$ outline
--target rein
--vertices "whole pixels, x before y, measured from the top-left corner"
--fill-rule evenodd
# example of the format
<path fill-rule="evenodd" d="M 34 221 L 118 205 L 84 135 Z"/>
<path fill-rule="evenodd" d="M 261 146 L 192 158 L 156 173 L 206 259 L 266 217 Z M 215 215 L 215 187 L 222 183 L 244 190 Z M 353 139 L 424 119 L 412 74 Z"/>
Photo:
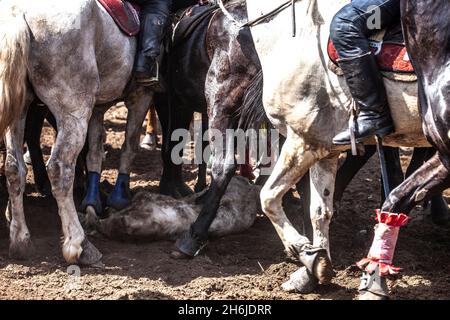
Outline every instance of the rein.
<path fill-rule="evenodd" d="M 288 0 L 276 8 L 266 14 L 262 15 L 255 19 L 249 21 L 245 23 L 242 23 L 236 20 L 232 15 L 226 8 L 222 0 L 217 0 L 217 3 L 224 15 L 240 28 L 248 27 L 252 27 L 260 24 L 269 22 L 272 18 L 288 8 L 292 6 L 292 27 L 293 37 L 297 36 L 296 35 L 296 19 L 295 6 L 296 2 L 302 0 Z"/>

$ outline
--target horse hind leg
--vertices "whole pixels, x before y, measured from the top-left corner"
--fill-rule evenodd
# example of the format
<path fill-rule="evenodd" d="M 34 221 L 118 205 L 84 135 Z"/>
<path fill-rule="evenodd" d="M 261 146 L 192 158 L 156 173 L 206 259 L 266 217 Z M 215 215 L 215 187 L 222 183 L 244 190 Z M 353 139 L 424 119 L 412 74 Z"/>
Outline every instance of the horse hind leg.
<path fill-rule="evenodd" d="M 333 273 L 326 249 L 313 247 L 308 238 L 299 234 L 287 217 L 282 206 L 282 198 L 286 193 L 309 169 L 318 160 L 326 156 L 326 152 L 315 151 L 306 146 L 301 138 L 293 133 L 292 131 L 288 131 L 288 136 L 285 143 L 282 148 L 280 156 L 271 175 L 262 189 L 260 194 L 262 210 L 270 220 L 274 226 L 276 231 L 281 239 L 285 248 L 286 252 L 303 263 L 305 267 L 292 275 L 290 280 L 283 285 L 283 288 L 288 291 L 296 290 L 303 293 L 309 292 L 313 290 L 317 280 L 321 283 L 328 283 L 331 279 Z"/>
<path fill-rule="evenodd" d="M 100 180 L 101 176 L 104 151 L 104 143 L 105 133 L 103 123 L 105 111 L 111 106 L 109 105 L 105 106 L 96 106 L 90 119 L 88 131 L 88 151 L 86 159 L 87 171 L 88 171 L 87 186 L 86 194 L 81 204 L 80 210 L 88 215 L 92 214 L 95 216 L 103 217 L 103 206 L 100 191 Z"/>
<path fill-rule="evenodd" d="M 313 246 L 326 249 L 331 261 L 329 233 L 329 227 L 333 214 L 333 203 L 334 189 L 337 169 L 338 157 L 336 156 L 318 161 L 310 170 L 310 194 L 311 198 L 310 213 L 311 220 L 313 231 Z"/>
<path fill-rule="evenodd" d="M 154 93 L 143 87 L 139 87 L 126 98 L 125 103 L 127 107 L 128 111 L 125 139 L 121 152 L 119 174 L 114 188 L 107 200 L 107 206 L 117 210 L 121 210 L 127 207 L 131 204 L 130 179 L 131 166 L 139 149 L 139 143 L 142 125 L 145 119 L 146 114 L 152 102 L 153 94 Z"/>

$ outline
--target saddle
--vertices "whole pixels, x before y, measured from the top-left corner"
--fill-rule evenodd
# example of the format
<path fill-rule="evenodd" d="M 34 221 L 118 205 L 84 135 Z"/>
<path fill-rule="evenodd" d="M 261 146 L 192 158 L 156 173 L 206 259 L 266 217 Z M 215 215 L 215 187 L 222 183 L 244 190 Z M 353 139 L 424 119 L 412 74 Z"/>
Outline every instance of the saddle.
<path fill-rule="evenodd" d="M 97 0 L 105 9 L 110 15 L 116 23 L 121 30 L 127 35 L 131 37 L 135 36 L 139 33 L 140 29 L 140 22 L 139 18 L 140 10 L 139 6 L 123 0 Z"/>
<path fill-rule="evenodd" d="M 380 70 L 383 76 L 392 80 L 406 82 L 414 82 L 418 80 L 407 52 L 401 25 L 400 23 L 399 23 L 391 27 L 372 37 L 369 41 L 370 46 L 373 53 L 376 57 Z M 328 53 L 330 60 L 329 69 L 338 75 L 343 75 L 342 71 L 339 67 L 338 58 L 339 60 L 338 54 L 330 38 L 328 45 Z"/>
<path fill-rule="evenodd" d="M 199 25 L 206 20 L 212 17 L 219 7 L 216 5 L 196 5 L 180 10 L 175 13 L 173 20 L 173 25 L 174 25 L 172 33 L 171 45 L 175 46 L 180 43 L 184 40 L 189 38 Z"/>

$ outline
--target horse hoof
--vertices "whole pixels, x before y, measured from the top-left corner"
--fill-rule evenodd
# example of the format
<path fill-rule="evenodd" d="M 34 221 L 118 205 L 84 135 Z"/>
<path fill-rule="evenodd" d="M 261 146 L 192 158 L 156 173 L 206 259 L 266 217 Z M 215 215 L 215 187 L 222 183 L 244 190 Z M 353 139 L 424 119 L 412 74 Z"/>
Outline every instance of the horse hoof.
<path fill-rule="evenodd" d="M 34 252 L 34 247 L 30 238 L 20 241 L 10 242 L 9 252 L 9 256 L 11 259 L 20 260 L 25 260 L 29 258 Z"/>
<path fill-rule="evenodd" d="M 102 255 L 98 249 L 90 242 L 85 238 L 81 245 L 82 249 L 81 256 L 80 254 L 79 260 L 79 264 L 87 266 L 92 266 L 96 267 L 102 264 L 101 262 L 102 256 Z"/>
<path fill-rule="evenodd" d="M 192 258 L 198 255 L 202 249 L 206 246 L 206 241 L 203 241 L 191 231 L 185 231 L 181 236 L 178 240 L 177 240 L 175 245 L 179 252 L 187 256 Z"/>
<path fill-rule="evenodd" d="M 388 300 L 388 297 L 383 295 L 376 294 L 366 290 L 364 291 L 360 291 L 358 298 L 358 300 L 373 300 L 375 301 Z"/>
<path fill-rule="evenodd" d="M 177 260 L 188 260 L 193 258 L 194 257 L 185 254 L 179 251 L 173 251 L 170 253 L 170 257 Z"/>
<path fill-rule="evenodd" d="M 326 284 L 330 283 L 335 274 L 333 269 L 332 264 L 325 249 L 313 247 L 309 247 L 311 248 L 304 249 L 300 251 L 299 260 L 309 271 L 312 274 L 317 278 L 320 284 Z"/>
<path fill-rule="evenodd" d="M 206 189 L 207 187 L 207 185 L 205 184 L 196 184 L 194 188 L 195 193 L 199 193 Z"/>
<path fill-rule="evenodd" d="M 177 191 L 183 198 L 194 194 L 194 193 L 190 187 L 186 184 L 185 183 L 181 183 L 176 186 Z"/>
<path fill-rule="evenodd" d="M 291 275 L 289 280 L 282 284 L 283 291 L 292 292 L 297 292 L 303 294 L 308 294 L 314 291 L 318 285 L 318 281 L 315 276 L 314 276 L 308 271 L 306 267 L 302 267 Z"/>
<path fill-rule="evenodd" d="M 90 206 L 86 206 L 85 214 L 82 220 L 84 222 L 82 223 L 85 233 L 88 235 L 92 235 L 97 233 L 97 227 L 99 222 L 99 218 L 96 211 L 94 207 Z"/>
<path fill-rule="evenodd" d="M 320 284 L 325 284 L 323 285 L 329 284 L 335 275 L 335 273 L 332 267 L 332 264 L 330 260 L 326 251 L 320 251 L 317 256 L 314 268 L 314 274 L 317 278 Z"/>

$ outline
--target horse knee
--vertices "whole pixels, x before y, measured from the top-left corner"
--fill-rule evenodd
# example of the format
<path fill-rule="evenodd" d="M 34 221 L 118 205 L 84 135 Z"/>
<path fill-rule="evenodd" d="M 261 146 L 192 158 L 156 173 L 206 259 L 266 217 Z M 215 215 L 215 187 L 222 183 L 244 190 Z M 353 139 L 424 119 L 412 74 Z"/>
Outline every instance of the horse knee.
<path fill-rule="evenodd" d="M 26 166 L 22 163 L 15 157 L 11 154 L 7 154 L 5 164 L 5 174 L 7 178 L 9 185 L 9 190 L 10 196 L 16 196 L 20 194 L 24 191 L 25 185 L 26 180 L 27 170 Z"/>
<path fill-rule="evenodd" d="M 74 174 L 74 165 L 67 165 L 57 160 L 51 160 L 48 165 L 47 168 L 48 175 L 52 185 L 52 191 L 55 197 L 58 195 L 68 195 L 71 191 L 73 186 Z"/>
<path fill-rule="evenodd" d="M 271 220 L 274 214 L 281 205 L 280 201 L 274 195 L 273 191 L 263 187 L 260 193 L 260 195 L 261 207 L 263 211 Z"/>

